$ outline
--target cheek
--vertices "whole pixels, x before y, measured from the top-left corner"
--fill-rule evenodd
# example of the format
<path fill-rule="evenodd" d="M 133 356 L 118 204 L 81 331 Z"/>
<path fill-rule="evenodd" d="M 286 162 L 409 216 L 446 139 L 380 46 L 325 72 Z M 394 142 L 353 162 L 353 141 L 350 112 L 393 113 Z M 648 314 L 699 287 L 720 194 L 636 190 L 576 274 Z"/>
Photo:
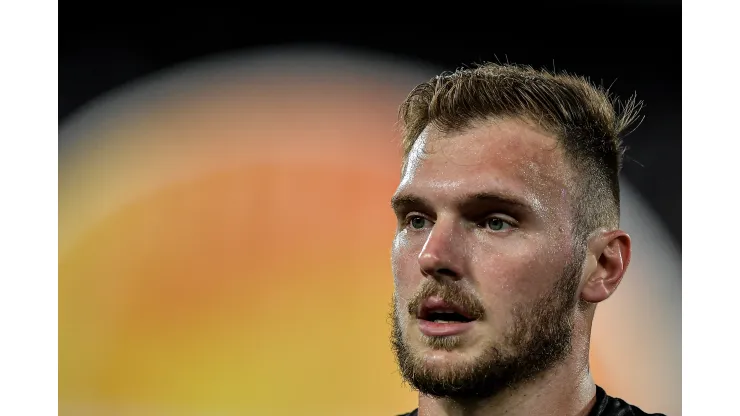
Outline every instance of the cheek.
<path fill-rule="evenodd" d="M 419 271 L 418 258 L 419 250 L 411 240 L 407 238 L 402 232 L 394 238 L 391 253 L 391 264 L 396 290 L 399 295 L 407 295 L 412 292 L 419 282 L 422 277 Z"/>
<path fill-rule="evenodd" d="M 478 260 L 473 262 L 474 274 L 477 278 L 481 293 L 489 305 L 511 305 L 516 303 L 527 302 L 531 299 L 538 297 L 550 289 L 554 283 L 554 279 L 558 278 L 564 265 L 564 258 L 559 250 L 554 251 L 543 238 L 527 238 L 514 240 L 513 235 L 511 240 L 503 240 L 495 250 L 490 247 L 483 249 L 473 257 Z"/>

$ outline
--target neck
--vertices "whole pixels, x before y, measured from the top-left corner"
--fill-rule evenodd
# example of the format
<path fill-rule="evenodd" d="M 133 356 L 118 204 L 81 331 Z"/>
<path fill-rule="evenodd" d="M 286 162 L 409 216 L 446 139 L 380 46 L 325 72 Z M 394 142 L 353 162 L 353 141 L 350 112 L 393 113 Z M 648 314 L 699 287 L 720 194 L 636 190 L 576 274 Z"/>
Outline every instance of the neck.
<path fill-rule="evenodd" d="M 586 416 L 594 404 L 596 388 L 589 372 L 587 359 L 577 358 L 583 355 L 574 351 L 568 358 L 549 370 L 544 372 L 532 379 L 486 398 L 460 400 L 449 398 L 436 398 L 422 394 L 419 398 L 419 416 L 464 416 L 491 415 L 524 416 L 535 415 Z"/>

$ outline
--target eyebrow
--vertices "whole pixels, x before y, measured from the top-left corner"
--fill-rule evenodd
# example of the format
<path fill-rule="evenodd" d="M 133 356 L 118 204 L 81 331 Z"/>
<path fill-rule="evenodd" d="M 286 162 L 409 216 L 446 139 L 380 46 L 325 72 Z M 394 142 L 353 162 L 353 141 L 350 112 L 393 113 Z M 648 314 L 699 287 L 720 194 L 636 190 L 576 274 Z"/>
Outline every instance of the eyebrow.
<path fill-rule="evenodd" d="M 454 201 L 457 206 L 464 210 L 473 208 L 482 205 L 493 205 L 504 206 L 513 209 L 526 212 L 533 212 L 533 207 L 521 199 L 513 196 L 495 192 L 479 192 L 464 196 Z M 391 198 L 391 208 L 396 212 L 412 209 L 420 209 L 431 210 L 432 204 L 426 199 L 416 195 L 410 194 L 397 194 Z"/>

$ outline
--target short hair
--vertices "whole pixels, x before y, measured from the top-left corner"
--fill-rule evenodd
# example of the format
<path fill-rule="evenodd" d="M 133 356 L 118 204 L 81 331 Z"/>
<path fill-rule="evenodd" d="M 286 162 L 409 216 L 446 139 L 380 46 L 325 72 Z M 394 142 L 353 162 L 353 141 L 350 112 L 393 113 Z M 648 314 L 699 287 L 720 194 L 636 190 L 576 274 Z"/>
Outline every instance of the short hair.
<path fill-rule="evenodd" d="M 573 233 L 584 240 L 592 232 L 601 227 L 615 228 L 619 226 L 619 178 L 624 152 L 622 140 L 628 129 L 637 119 L 643 104 L 633 96 L 624 103 L 613 98 L 607 89 L 595 86 L 583 77 L 511 64 L 485 63 L 471 67 L 443 73 L 415 87 L 400 106 L 399 121 L 401 126 L 404 168 L 410 151 L 423 130 L 430 126 L 444 133 L 461 132 L 476 123 L 495 118 L 516 118 L 536 123 L 546 132 L 553 135 L 563 148 L 566 159 L 574 170 L 578 179 L 572 196 L 576 217 Z"/>

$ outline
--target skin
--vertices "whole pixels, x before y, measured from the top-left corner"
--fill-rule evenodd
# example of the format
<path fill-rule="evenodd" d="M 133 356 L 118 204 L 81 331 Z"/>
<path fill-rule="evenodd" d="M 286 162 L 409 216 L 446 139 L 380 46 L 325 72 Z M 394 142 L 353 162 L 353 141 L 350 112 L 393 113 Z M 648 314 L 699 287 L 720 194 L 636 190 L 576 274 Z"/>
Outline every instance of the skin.
<path fill-rule="evenodd" d="M 572 331 L 569 335 L 570 346 L 564 356 L 547 369 L 516 383 L 478 397 L 440 397 L 419 393 L 419 411 L 421 415 L 586 415 L 595 402 L 595 386 L 588 368 L 589 341 L 595 304 L 608 298 L 616 289 L 629 263 L 630 255 L 630 237 L 619 229 L 600 229 L 590 234 L 583 251 L 577 250 L 572 233 L 575 217 L 569 191 L 577 178 L 554 137 L 519 119 L 502 119 L 478 123 L 465 131 L 445 134 L 429 126 L 419 137 L 408 156 L 403 176 L 391 202 L 399 222 L 392 248 L 392 265 L 395 286 L 394 305 L 397 314 L 395 324 L 399 339 L 425 372 L 433 377 L 443 377 L 483 359 L 492 345 L 511 355 L 524 354 L 510 338 L 515 325 L 530 325 L 515 319 L 515 312 L 533 309 L 536 301 L 551 292 L 569 266 L 577 266 L 572 274 L 577 279 L 566 314 Z M 419 291 L 428 286 L 442 288 L 448 285 L 455 286 L 481 308 L 482 318 L 475 321 L 471 329 L 455 337 L 445 346 L 420 332 L 416 315 L 409 312 L 409 303 L 416 306 Z M 513 205 L 493 198 L 476 199 L 471 196 L 481 193 L 517 202 Z"/>

